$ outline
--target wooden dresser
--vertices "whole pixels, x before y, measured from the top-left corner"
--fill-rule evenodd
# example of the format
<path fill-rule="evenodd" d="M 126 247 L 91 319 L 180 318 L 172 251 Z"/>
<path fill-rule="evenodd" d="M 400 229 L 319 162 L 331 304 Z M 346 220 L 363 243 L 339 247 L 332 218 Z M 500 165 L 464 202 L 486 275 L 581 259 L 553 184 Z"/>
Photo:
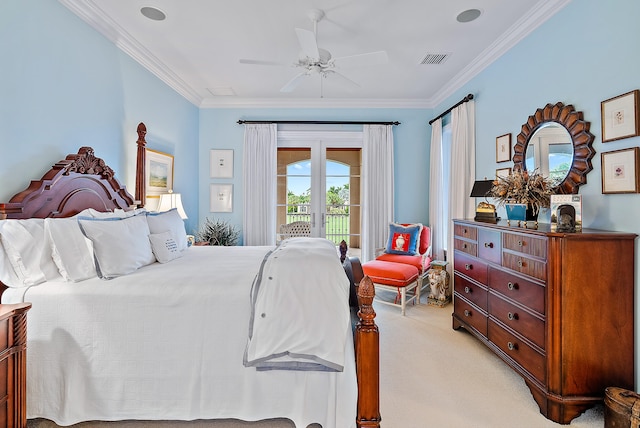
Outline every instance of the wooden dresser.
<path fill-rule="evenodd" d="M 26 321 L 26 314 L 32 305 L 28 303 L 18 304 L 0 305 L 0 427 L 26 428 Z"/>
<path fill-rule="evenodd" d="M 509 226 L 505 220 L 496 224 L 476 222 L 472 220 L 454 220 L 454 300 L 453 329 L 463 327 L 479 339 L 523 377 L 545 417 L 559 423 L 566 424 L 590 407 L 603 400 L 605 388 L 609 385 L 634 390 L 634 246 L 635 234 L 588 230 L 577 233 L 551 233 L 549 224 L 539 224 L 537 229 Z"/>

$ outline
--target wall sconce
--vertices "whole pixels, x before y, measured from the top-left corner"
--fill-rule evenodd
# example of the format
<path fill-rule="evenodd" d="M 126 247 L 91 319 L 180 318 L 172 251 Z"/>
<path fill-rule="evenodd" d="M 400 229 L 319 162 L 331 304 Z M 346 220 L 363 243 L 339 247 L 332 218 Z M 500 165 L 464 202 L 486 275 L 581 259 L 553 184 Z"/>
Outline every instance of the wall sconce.
<path fill-rule="evenodd" d="M 182 205 L 181 197 L 180 193 L 174 193 L 170 190 L 169 193 L 160 195 L 160 200 L 157 209 L 158 212 L 162 212 L 170 210 L 176 207 L 179 214 L 182 219 L 186 219 L 188 218 L 186 214 Z"/>

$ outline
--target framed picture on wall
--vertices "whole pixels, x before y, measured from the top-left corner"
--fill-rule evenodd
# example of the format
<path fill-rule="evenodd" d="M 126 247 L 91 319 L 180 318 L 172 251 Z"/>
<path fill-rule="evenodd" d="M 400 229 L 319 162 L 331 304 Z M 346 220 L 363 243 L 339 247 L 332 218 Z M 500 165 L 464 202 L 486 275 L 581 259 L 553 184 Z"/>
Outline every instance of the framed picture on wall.
<path fill-rule="evenodd" d="M 210 178 L 233 178 L 233 149 L 212 149 L 210 152 Z"/>
<path fill-rule="evenodd" d="M 159 195 L 173 190 L 173 179 L 174 157 L 168 154 L 150 149 L 145 149 L 145 167 L 146 175 L 145 180 L 146 196 L 152 198 L 159 198 Z"/>
<path fill-rule="evenodd" d="M 511 160 L 511 134 L 509 133 L 500 136 L 496 138 L 496 163 L 506 162 Z"/>
<path fill-rule="evenodd" d="M 232 198 L 233 196 L 233 184 L 210 184 L 210 212 L 232 212 L 233 204 Z"/>
<path fill-rule="evenodd" d="M 504 178 L 509 176 L 510 174 L 511 176 L 512 168 L 508 167 L 506 168 L 504 168 L 496 169 L 496 178 Z"/>
<path fill-rule="evenodd" d="M 636 147 L 601 153 L 602 175 L 602 194 L 627 193 L 640 193 L 640 175 L 638 172 L 638 167 L 640 163 L 640 148 Z"/>
<path fill-rule="evenodd" d="M 634 90 L 629 92 L 601 102 L 602 138 L 602 142 L 607 142 L 640 135 L 640 110 L 639 106 L 640 90 Z"/>

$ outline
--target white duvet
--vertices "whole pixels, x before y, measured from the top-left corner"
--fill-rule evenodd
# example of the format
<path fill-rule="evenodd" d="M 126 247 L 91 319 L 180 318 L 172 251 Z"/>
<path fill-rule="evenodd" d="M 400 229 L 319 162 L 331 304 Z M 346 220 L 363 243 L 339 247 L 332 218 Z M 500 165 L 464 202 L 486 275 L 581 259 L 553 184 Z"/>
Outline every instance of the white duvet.
<path fill-rule="evenodd" d="M 345 336 L 342 356 L 344 370 L 335 372 L 271 370 L 261 371 L 243 365 L 252 310 L 251 287 L 264 257 L 273 247 L 190 247 L 184 256 L 165 264 L 154 263 L 131 274 L 106 281 L 95 278 L 79 282 L 47 282 L 27 289 L 9 289 L 1 296 L 4 303 L 26 300 L 33 305 L 27 316 L 27 418 L 44 417 L 64 426 L 88 420 L 184 420 L 234 418 L 250 421 L 278 417 L 290 418 L 298 428 L 319 422 L 325 428 L 355 426 L 357 391 L 353 345 L 350 330 Z M 295 317 L 287 322 L 293 327 L 299 326 L 298 311 L 313 313 L 318 310 L 313 300 L 304 298 L 281 310 Z M 306 275 L 304 266 L 300 264 L 299 287 L 322 287 L 323 274 Z M 336 308 L 336 316 L 341 318 L 344 309 L 348 327 L 348 293 L 346 289 L 343 308 Z"/>

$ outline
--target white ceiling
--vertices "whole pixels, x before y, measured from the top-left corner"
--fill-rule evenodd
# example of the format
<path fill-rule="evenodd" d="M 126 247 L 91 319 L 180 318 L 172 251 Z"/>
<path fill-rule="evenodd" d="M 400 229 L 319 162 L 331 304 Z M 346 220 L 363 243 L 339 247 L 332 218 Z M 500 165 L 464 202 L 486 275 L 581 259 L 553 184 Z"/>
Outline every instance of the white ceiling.
<path fill-rule="evenodd" d="M 270 107 L 322 106 L 434 107 L 568 3 L 569 0 L 219 0 L 58 0 L 191 102 L 200 107 L 237 106 Z M 319 75 L 310 76 L 290 94 L 279 90 L 301 70 L 291 66 L 272 66 L 241 64 L 240 59 L 264 60 L 292 64 L 297 60 L 300 48 L 295 31 L 296 27 L 313 31 L 313 23 L 307 14 L 314 8 L 324 10 L 325 16 L 317 25 L 317 44 L 339 57 L 383 50 L 387 52 L 389 62 L 379 66 L 341 69 L 340 73 L 359 84 L 360 88 L 348 90 L 337 82 L 325 78 L 321 88 Z M 161 9 L 168 17 L 162 21 L 153 21 L 143 16 L 139 10 L 147 5 Z M 455 16 L 468 9 L 479 9 L 482 13 L 477 20 L 467 23 L 459 23 Z M 431 53 L 447 53 L 449 57 L 440 65 L 421 65 L 422 58 Z M 235 95 L 213 95 L 210 90 L 231 89 Z"/>

